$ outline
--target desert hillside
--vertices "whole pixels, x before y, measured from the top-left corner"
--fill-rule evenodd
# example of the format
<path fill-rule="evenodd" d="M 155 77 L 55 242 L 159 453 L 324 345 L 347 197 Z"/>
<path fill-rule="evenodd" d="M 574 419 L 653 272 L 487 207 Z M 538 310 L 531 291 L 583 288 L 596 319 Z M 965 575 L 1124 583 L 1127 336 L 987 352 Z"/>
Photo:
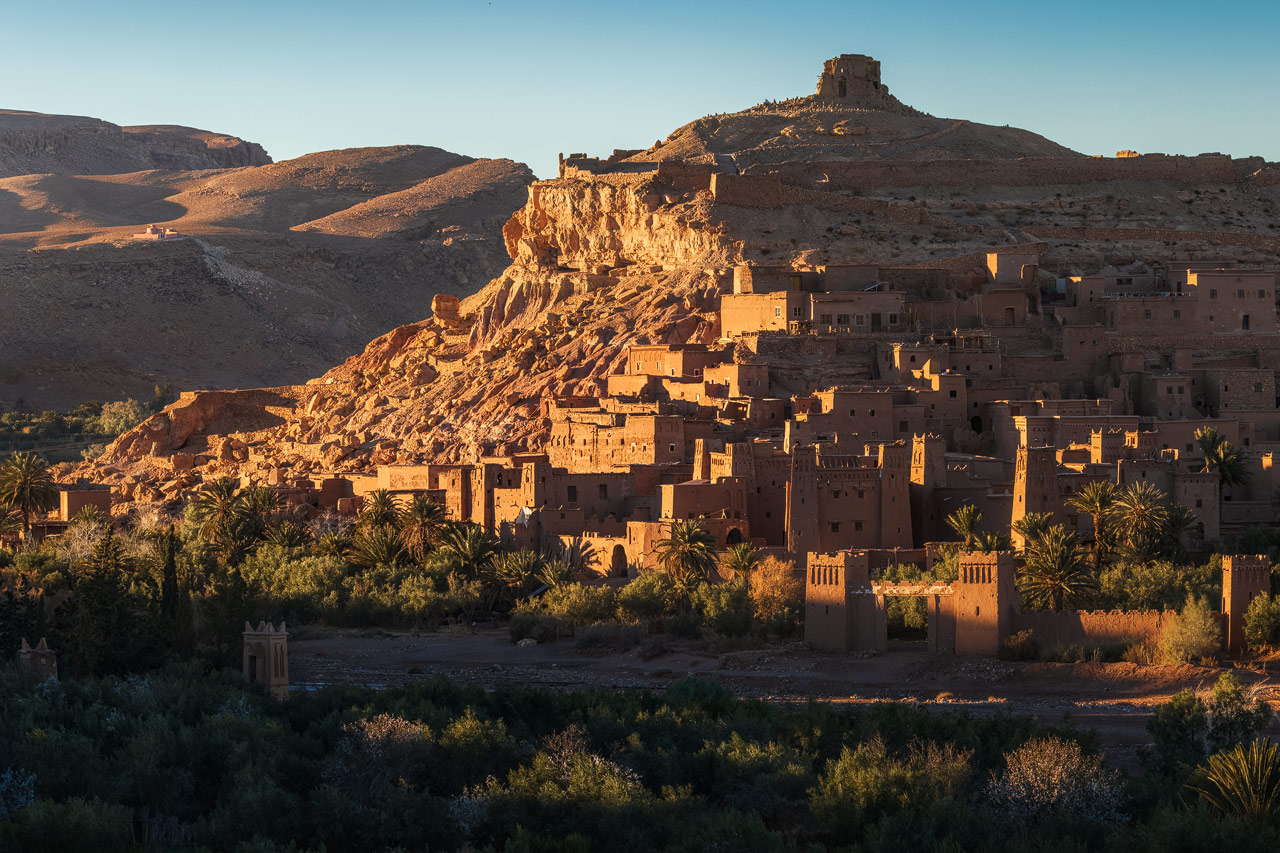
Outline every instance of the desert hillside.
<path fill-rule="evenodd" d="M 180 170 L 258 166 L 271 163 L 272 159 L 261 145 L 229 135 L 175 125 L 154 125 L 123 127 L 95 118 L 0 109 L 0 177 L 46 173 L 75 174 L 112 174 L 158 168 Z"/>
<path fill-rule="evenodd" d="M 9 342 L 0 355 L 0 401 L 9 407 L 20 399 L 33 408 L 65 407 L 87 400 L 149 395 L 153 385 L 168 383 L 179 389 L 241 387 L 302 381 L 360 349 L 369 338 L 428 313 L 432 293 L 471 294 L 508 264 L 500 228 L 524 201 L 533 175 L 526 167 L 508 160 L 479 160 L 428 146 L 397 146 L 315 153 L 283 162 L 210 169 L 216 162 L 159 168 L 118 160 L 109 162 L 135 169 L 121 174 L 70 174 L 64 169 L 0 178 L 0 334 Z M 144 137 L 170 139 L 185 128 L 132 128 Z M 171 230 L 171 240 L 140 239 L 151 225 Z M 212 150 L 230 151 L 229 137 L 204 134 Z M 69 157 L 87 146 L 83 141 L 63 150 Z"/>

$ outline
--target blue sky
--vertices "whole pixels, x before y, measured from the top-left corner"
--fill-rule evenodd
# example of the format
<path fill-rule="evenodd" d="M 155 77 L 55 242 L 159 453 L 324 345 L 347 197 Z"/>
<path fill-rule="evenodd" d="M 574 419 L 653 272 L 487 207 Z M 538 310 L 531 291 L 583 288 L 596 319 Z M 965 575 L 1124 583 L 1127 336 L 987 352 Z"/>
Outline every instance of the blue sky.
<path fill-rule="evenodd" d="M 885 84 L 904 102 L 936 115 L 1025 127 L 1085 153 L 1113 153 L 1120 148 L 1190 154 L 1212 151 L 1280 160 L 1280 54 L 1272 46 L 1280 25 L 1280 4 L 1268 2 L 917 2 L 651 2 L 632 4 L 462 0 L 452 3 L 373 0 L 362 2 L 91 3 L 74 0 L 55 5 L 0 0 L 0 107 L 94 116 L 121 124 L 174 123 L 231 133 L 263 144 L 277 160 L 323 149 L 408 143 L 434 145 L 474 156 L 505 156 L 526 162 L 542 177 L 554 173 L 556 152 L 607 153 L 616 147 L 644 147 L 706 113 L 734 111 L 766 99 L 811 93 L 823 60 L 840 53 L 868 53 L 881 61 Z"/>

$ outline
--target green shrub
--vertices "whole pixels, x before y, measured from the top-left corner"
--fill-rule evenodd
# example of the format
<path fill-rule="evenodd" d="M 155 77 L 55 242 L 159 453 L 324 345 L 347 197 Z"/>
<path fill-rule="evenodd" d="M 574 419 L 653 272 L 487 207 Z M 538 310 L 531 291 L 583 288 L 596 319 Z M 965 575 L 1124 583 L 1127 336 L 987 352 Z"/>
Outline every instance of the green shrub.
<path fill-rule="evenodd" d="M 16 814 L 13 820 L 0 825 L 0 849 L 37 853 L 92 850 L 107 853 L 134 849 L 132 830 L 132 814 L 124 805 L 72 798 L 62 802 L 38 800 Z"/>
<path fill-rule="evenodd" d="M 749 590 L 746 583 L 741 580 L 727 583 L 705 583 L 694 589 L 693 600 L 694 606 L 702 615 L 709 627 L 725 636 L 742 636 L 751 629 L 754 612 Z"/>
<path fill-rule="evenodd" d="M 562 621 L 533 608 L 523 610 L 518 607 L 511 617 L 509 624 L 509 634 L 512 644 L 525 639 L 533 639 L 539 644 L 550 642 L 556 639 L 568 630 Z"/>
<path fill-rule="evenodd" d="M 1266 702 L 1253 696 L 1233 672 L 1223 672 L 1210 693 L 1202 697 L 1190 690 L 1184 690 L 1173 696 L 1170 701 L 1158 707 L 1148 727 L 1154 736 L 1156 757 L 1163 772 L 1172 772 L 1201 761 L 1206 755 L 1245 741 L 1264 729 L 1271 720 L 1272 710 Z"/>
<path fill-rule="evenodd" d="M 940 746 L 932 742 L 914 745 L 906 755 L 898 756 L 890 753 L 878 736 L 855 747 L 844 747 L 839 758 L 827 762 L 817 785 L 810 792 L 810 809 L 829 834 L 838 837 L 852 837 L 865 832 L 868 826 L 902 812 L 922 814 L 935 807 L 940 801 L 957 795 L 969 779 L 971 753 L 950 745 Z"/>
<path fill-rule="evenodd" d="M 1002 641 L 998 653 L 998 657 L 1003 660 L 1014 661 L 1025 661 L 1038 659 L 1040 652 L 1039 645 L 1034 636 L 1034 632 L 1030 628 L 1012 634 Z"/>
<path fill-rule="evenodd" d="M 669 575 L 660 571 L 644 571 L 636 578 L 628 583 L 617 594 L 618 615 L 621 619 L 632 621 L 652 621 L 672 612 L 675 606 L 676 591 Z"/>
<path fill-rule="evenodd" d="M 1181 613 L 1165 626 L 1158 641 L 1158 649 L 1161 662 L 1169 664 L 1197 662 L 1203 659 L 1216 657 L 1221 647 L 1221 627 L 1211 611 L 1205 599 L 1197 597 L 1189 600 Z"/>
<path fill-rule="evenodd" d="M 617 609 L 617 592 L 610 586 L 590 586 L 573 583 L 552 588 L 546 591 L 536 603 L 546 615 L 560 620 L 565 624 L 575 628 L 606 620 L 612 619 Z"/>
<path fill-rule="evenodd" d="M 1245 637 L 1250 648 L 1256 650 L 1280 645 L 1280 598 L 1275 598 L 1269 595 L 1259 595 L 1251 601 L 1245 613 Z"/>

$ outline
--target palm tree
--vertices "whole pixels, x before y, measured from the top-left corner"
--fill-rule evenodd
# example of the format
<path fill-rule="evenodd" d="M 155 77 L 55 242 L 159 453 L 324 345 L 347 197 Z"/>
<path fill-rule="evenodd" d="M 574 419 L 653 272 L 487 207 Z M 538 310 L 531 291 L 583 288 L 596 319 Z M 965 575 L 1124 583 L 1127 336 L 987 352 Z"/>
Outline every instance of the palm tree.
<path fill-rule="evenodd" d="M 981 532 L 976 534 L 972 544 L 972 549 L 985 553 L 991 553 L 1009 550 L 1012 543 L 1007 535 L 990 532 Z"/>
<path fill-rule="evenodd" d="M 366 494 L 360 516 L 360 525 L 364 527 L 395 526 L 399 519 L 399 512 L 397 504 L 390 491 L 385 489 L 376 489 Z"/>
<path fill-rule="evenodd" d="M 1229 749 L 1210 756 L 1203 770 L 1203 779 L 1187 786 L 1211 805 L 1226 815 L 1259 823 L 1271 822 L 1280 812 L 1280 754 L 1275 743 L 1267 739 L 1259 738 L 1247 745 L 1240 743 Z"/>
<path fill-rule="evenodd" d="M 1163 491 L 1147 481 L 1138 481 L 1118 493 L 1106 516 L 1114 526 L 1119 538 L 1129 555 L 1138 559 L 1148 559 L 1156 553 L 1163 538 L 1169 516 L 1167 497 Z"/>
<path fill-rule="evenodd" d="M 1202 471 L 1206 473 L 1216 471 L 1219 475 L 1222 488 L 1229 491 L 1234 486 L 1247 484 L 1250 478 L 1247 461 L 1240 449 L 1235 447 L 1213 427 L 1200 427 L 1193 435 L 1204 457 L 1204 463 Z"/>
<path fill-rule="evenodd" d="M 447 524 L 447 511 L 444 506 L 423 495 L 415 495 L 409 503 L 399 513 L 400 538 L 412 559 L 420 563 L 438 542 Z"/>
<path fill-rule="evenodd" d="M 451 526 L 443 536 L 440 551 L 450 568 L 467 578 L 484 579 L 491 574 L 493 561 L 500 552 L 500 545 L 496 540 L 476 524 L 456 524 Z"/>
<path fill-rule="evenodd" d="M 1011 529 L 1021 537 L 1025 548 L 1031 548 L 1034 544 L 1049 528 L 1053 519 L 1052 513 L 1042 512 L 1031 512 L 1012 524 Z"/>
<path fill-rule="evenodd" d="M 721 558 L 719 567 L 722 572 L 726 572 L 748 584 L 751 578 L 760 567 L 763 560 L 759 550 L 746 541 L 729 547 L 724 553 Z"/>
<path fill-rule="evenodd" d="M 1198 520 L 1193 511 L 1182 503 L 1175 503 L 1170 506 L 1164 532 L 1166 545 L 1166 552 L 1180 558 L 1183 554 L 1183 536 L 1197 526 Z"/>
<path fill-rule="evenodd" d="M 558 558 L 543 562 L 537 573 L 537 579 L 548 588 L 554 588 L 572 583 L 576 570 L 574 564 L 565 558 Z"/>
<path fill-rule="evenodd" d="M 528 596 L 542 583 L 540 578 L 543 568 L 544 560 L 538 553 L 528 550 L 521 550 L 515 552 L 500 554 L 492 561 L 495 590 L 494 600 L 491 604 L 491 609 L 499 604 Z"/>
<path fill-rule="evenodd" d="M 0 539 L 16 537 L 23 529 L 23 521 L 21 513 L 17 510 L 0 507 Z"/>
<path fill-rule="evenodd" d="M 307 526 L 299 522 L 291 520 L 285 520 L 267 529 L 262 540 L 268 544 L 286 548 L 302 548 L 310 543 L 312 537 Z"/>
<path fill-rule="evenodd" d="M 1101 569 L 1104 554 L 1107 549 L 1108 536 L 1104 523 L 1116 498 L 1117 489 L 1110 481 L 1093 481 L 1088 483 L 1066 501 L 1069 506 L 1090 516 L 1093 523 L 1093 531 L 1095 567 Z"/>
<path fill-rule="evenodd" d="M 219 529 L 224 529 L 231 519 L 242 516 L 244 508 L 244 502 L 238 494 L 238 483 L 234 478 L 219 478 L 208 485 L 191 504 L 191 519 L 197 526 L 197 535 L 206 542 L 215 543 Z"/>
<path fill-rule="evenodd" d="M 1046 530 L 1029 550 L 1019 582 L 1019 586 L 1024 601 L 1031 606 L 1055 610 L 1075 609 L 1090 599 L 1097 586 L 1097 581 L 1089 566 L 1086 553 L 1080 546 L 1074 533 L 1069 532 L 1061 525 L 1053 525 Z"/>
<path fill-rule="evenodd" d="M 405 556 L 405 549 L 396 531 L 387 525 L 362 528 L 353 538 L 350 545 L 349 558 L 354 565 L 364 568 L 372 568 L 380 566 L 393 567 L 402 563 Z"/>
<path fill-rule="evenodd" d="M 23 533 L 29 532 L 32 513 L 53 508 L 58 502 L 58 492 L 54 484 L 48 463 L 41 457 L 25 452 L 15 452 L 0 467 L 0 505 L 18 511 L 21 515 Z"/>
<path fill-rule="evenodd" d="M 657 542 L 655 548 L 659 564 L 686 597 L 698 583 L 706 581 L 716 569 L 717 555 L 714 537 L 696 520 L 673 521 L 668 529 L 667 537 Z"/>
<path fill-rule="evenodd" d="M 240 494 L 241 506 L 241 512 L 261 531 L 271 524 L 284 509 L 284 501 L 280 491 L 269 486 L 253 486 L 243 490 Z"/>
<path fill-rule="evenodd" d="M 946 519 L 947 524 L 962 538 L 967 549 L 972 549 L 982 517 L 982 511 L 974 504 L 965 504 L 949 515 Z"/>

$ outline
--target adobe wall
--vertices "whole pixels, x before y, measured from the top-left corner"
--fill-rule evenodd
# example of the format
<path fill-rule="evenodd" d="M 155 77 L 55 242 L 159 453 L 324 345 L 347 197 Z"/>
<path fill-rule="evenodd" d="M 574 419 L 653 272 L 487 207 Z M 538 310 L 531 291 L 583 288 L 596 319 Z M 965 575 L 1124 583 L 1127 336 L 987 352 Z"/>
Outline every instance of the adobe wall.
<path fill-rule="evenodd" d="M 1030 630 L 1043 650 L 1072 645 L 1096 645 L 1140 641 L 1156 641 L 1165 625 L 1178 615 L 1177 611 L 1036 611 L 1014 612 L 1012 626 L 1014 632 Z"/>
<path fill-rule="evenodd" d="M 1029 158 L 1009 160 L 858 161 L 819 161 L 754 165 L 747 170 L 748 177 L 773 173 L 784 183 L 810 184 L 825 178 L 827 189 L 846 190 L 880 187 L 995 185 L 1000 186 L 1025 186 L 1075 184 L 1121 180 L 1168 181 L 1195 184 L 1228 184 L 1237 181 L 1236 161 L 1226 155 L 1206 154 L 1193 157 L 1151 154 L 1118 159 L 1085 157 Z M 1242 172 L 1251 161 L 1241 161 Z"/>

